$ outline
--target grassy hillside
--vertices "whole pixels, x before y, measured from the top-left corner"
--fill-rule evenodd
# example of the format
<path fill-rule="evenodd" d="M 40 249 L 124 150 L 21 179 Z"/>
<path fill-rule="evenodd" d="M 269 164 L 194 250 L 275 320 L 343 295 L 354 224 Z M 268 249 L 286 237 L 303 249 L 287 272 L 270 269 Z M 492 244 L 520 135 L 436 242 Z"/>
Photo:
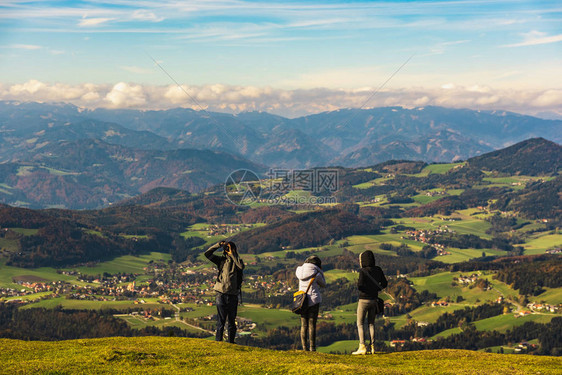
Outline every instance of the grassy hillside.
<path fill-rule="evenodd" d="M 0 360 L 3 364 L 0 370 L 1 374 L 34 373 L 64 374 L 77 373 L 122 373 L 133 374 L 152 373 L 199 374 L 232 373 L 240 374 L 259 373 L 277 374 L 362 373 L 406 374 L 413 373 L 436 374 L 474 374 L 478 373 L 497 374 L 526 374 L 533 373 L 550 374 L 561 373 L 560 358 L 522 355 L 501 355 L 459 350 L 420 351 L 355 357 L 350 355 L 331 355 L 316 353 L 274 351 L 197 339 L 144 337 L 140 338 L 114 338 L 49 342 L 0 340 Z"/>

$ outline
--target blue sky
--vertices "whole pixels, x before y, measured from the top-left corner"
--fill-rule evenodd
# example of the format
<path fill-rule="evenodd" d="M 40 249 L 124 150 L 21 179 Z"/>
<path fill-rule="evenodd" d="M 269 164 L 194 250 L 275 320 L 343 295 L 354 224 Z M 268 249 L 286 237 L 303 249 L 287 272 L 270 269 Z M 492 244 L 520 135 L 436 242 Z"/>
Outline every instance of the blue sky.
<path fill-rule="evenodd" d="M 289 1 L 277 2 L 255 1 L 154 1 L 150 0 L 84 1 L 31 1 L 5 0 L 0 5 L 0 99 L 66 101 L 89 107 L 169 108 L 175 106 L 194 107 L 193 103 L 153 61 L 151 57 L 205 107 L 223 111 L 262 110 L 292 116 L 346 107 L 358 107 L 410 57 L 409 61 L 366 106 L 397 105 L 411 106 L 436 105 L 490 109 L 504 109 L 533 114 L 548 112 L 562 114 L 562 4 L 558 1 Z"/>

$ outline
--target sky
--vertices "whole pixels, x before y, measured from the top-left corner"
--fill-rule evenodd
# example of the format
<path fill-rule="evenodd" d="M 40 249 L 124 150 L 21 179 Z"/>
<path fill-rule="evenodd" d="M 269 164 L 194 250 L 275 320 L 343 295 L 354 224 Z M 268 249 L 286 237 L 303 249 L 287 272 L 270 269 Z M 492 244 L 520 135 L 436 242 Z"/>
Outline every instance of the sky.
<path fill-rule="evenodd" d="M 194 0 L 36 1 L 2 0 L 0 4 L 0 100 L 67 102 L 83 107 L 159 109 L 182 107 L 236 113 L 243 111 L 263 111 L 293 117 L 345 108 L 367 108 L 385 106 L 422 107 L 431 105 L 486 110 L 505 110 L 549 118 L 562 118 L 562 3 L 558 1 L 477 0 L 431 1 L 284 1 Z"/>

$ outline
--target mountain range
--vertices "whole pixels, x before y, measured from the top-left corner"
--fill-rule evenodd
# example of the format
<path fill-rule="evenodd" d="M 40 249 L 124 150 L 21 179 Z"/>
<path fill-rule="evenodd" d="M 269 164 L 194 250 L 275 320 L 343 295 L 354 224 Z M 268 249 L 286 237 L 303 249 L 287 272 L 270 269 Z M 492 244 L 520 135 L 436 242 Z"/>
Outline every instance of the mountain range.
<path fill-rule="evenodd" d="M 26 152 L 32 152 L 51 140 L 70 140 L 93 138 L 128 147 L 144 149 L 165 149 L 186 148 L 218 150 L 236 154 L 257 163 L 273 167 L 296 168 L 335 165 L 350 167 L 366 166 L 393 159 L 422 160 L 428 162 L 447 162 L 465 159 L 508 146 L 529 138 L 542 137 L 558 143 L 562 142 L 562 120 L 546 120 L 504 111 L 479 111 L 438 107 L 413 108 L 391 107 L 368 109 L 345 109 L 290 119 L 262 112 L 246 112 L 234 115 L 180 108 L 157 111 L 153 110 L 83 109 L 67 104 L 20 103 L 5 101 L 0 103 L 0 160 L 22 158 Z"/>
<path fill-rule="evenodd" d="M 562 142 L 561 121 L 540 119 L 508 112 L 478 111 L 437 107 L 414 108 L 388 107 L 363 110 L 347 109 L 290 119 L 262 112 L 247 112 L 234 115 L 179 108 L 159 111 L 141 110 L 84 109 L 68 104 L 50 104 L 3 101 L 0 105 L 0 202 L 35 207 L 95 208 L 108 205 L 160 186 L 182 189 L 194 193 L 223 182 L 232 171 L 244 168 L 263 174 L 268 168 L 300 169 L 322 166 L 365 167 L 389 160 L 419 160 L 427 162 L 447 162 L 463 160 L 509 146 L 528 138 L 543 137 L 558 143 Z"/>

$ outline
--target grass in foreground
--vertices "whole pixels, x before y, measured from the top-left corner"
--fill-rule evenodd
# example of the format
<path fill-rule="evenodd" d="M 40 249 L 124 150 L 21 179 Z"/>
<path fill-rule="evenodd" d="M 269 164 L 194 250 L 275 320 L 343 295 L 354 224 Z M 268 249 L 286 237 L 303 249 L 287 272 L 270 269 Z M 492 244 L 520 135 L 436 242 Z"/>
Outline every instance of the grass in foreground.
<path fill-rule="evenodd" d="M 0 374 L 55 373 L 59 374 L 82 373 L 86 374 L 115 373 L 125 374 L 162 373 L 208 374 L 223 373 L 246 374 L 254 373 L 283 374 L 358 373 L 411 374 L 417 373 L 432 374 L 526 374 L 532 373 L 551 374 L 561 373 L 561 358 L 523 355 L 505 355 L 458 350 L 421 351 L 363 356 L 335 355 L 290 351 L 284 352 L 213 342 L 197 339 L 151 337 L 135 338 L 111 338 L 52 342 L 24 341 L 0 339 L 0 360 L 2 364 Z"/>

